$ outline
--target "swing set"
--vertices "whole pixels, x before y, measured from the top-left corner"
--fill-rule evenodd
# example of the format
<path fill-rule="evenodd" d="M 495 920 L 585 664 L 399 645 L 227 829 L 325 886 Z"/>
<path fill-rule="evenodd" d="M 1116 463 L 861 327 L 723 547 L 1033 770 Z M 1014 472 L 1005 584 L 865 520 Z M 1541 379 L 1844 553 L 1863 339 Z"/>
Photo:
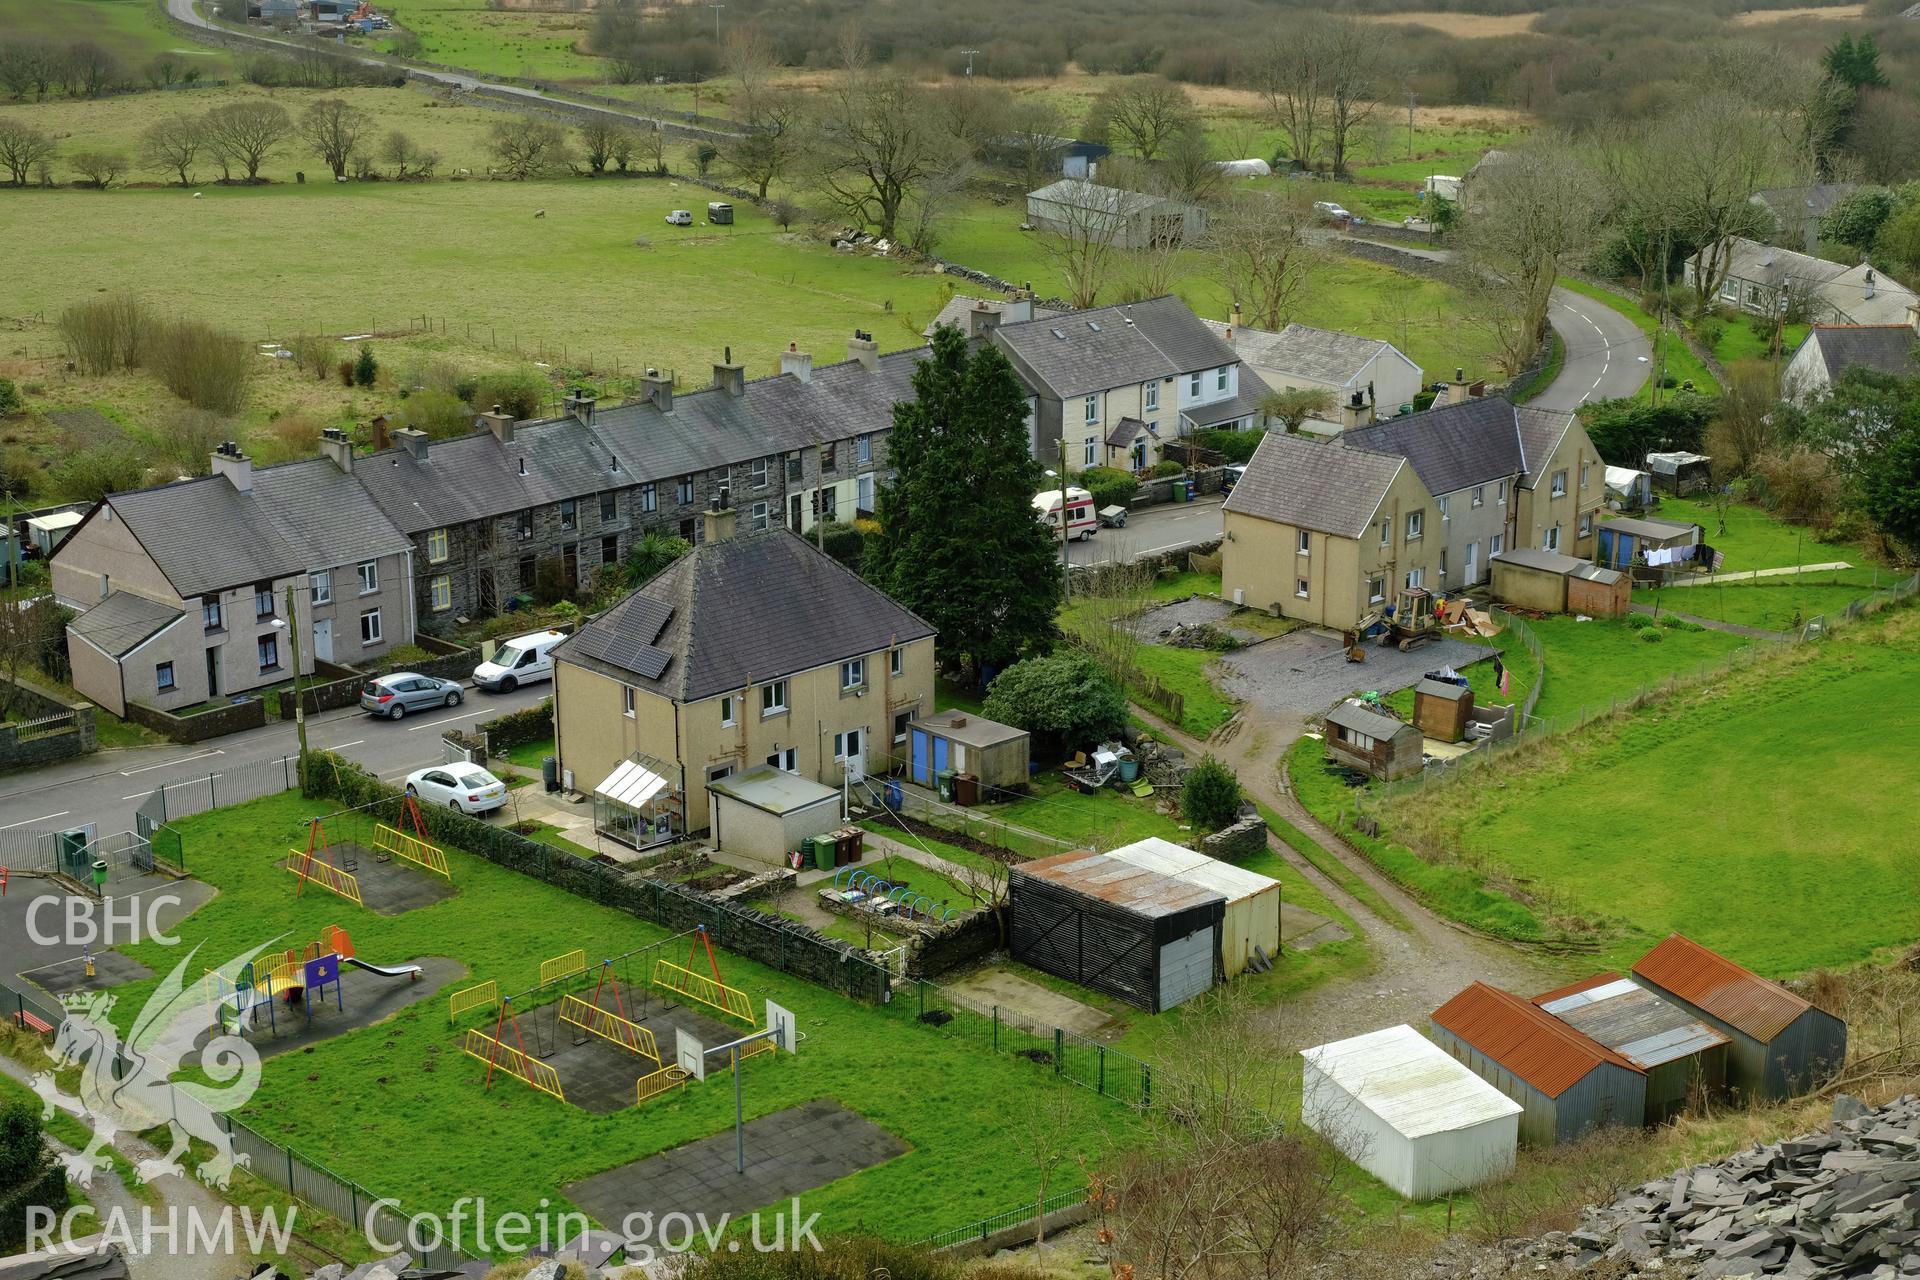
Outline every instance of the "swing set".
<path fill-rule="evenodd" d="M 512 1006 L 513 996 L 503 997 L 492 1034 L 478 1028 L 468 1028 L 463 1040 L 463 1052 L 486 1063 L 485 1087 L 490 1090 L 495 1069 L 521 1080 L 533 1088 L 565 1102 L 566 1098 L 558 1073 L 553 1067 L 527 1052 L 517 1013 Z M 514 1044 L 506 1044 L 504 1032 L 511 1027 Z"/>
<path fill-rule="evenodd" d="M 285 867 L 296 876 L 295 895 L 299 899 L 306 883 L 314 883 L 358 905 L 365 906 L 357 878 L 358 860 L 350 851 L 351 846 L 343 846 L 340 863 L 336 865 L 331 847 L 328 842 L 323 818 L 310 818 L 306 851 L 291 849 Z"/>
<path fill-rule="evenodd" d="M 686 966 L 676 965 L 664 959 L 656 960 L 651 977 L 652 985 L 683 1000 L 698 1003 L 740 1020 L 750 1026 L 755 1025 L 751 999 L 745 992 L 724 983 L 708 931 L 704 924 L 697 926 Z M 693 967 L 704 945 L 710 975 L 694 972 Z"/>
<path fill-rule="evenodd" d="M 398 857 L 452 881 L 445 853 L 432 842 L 415 796 L 408 792 L 402 798 L 397 827 L 381 823 L 374 823 L 373 847 L 379 859 L 383 861 Z"/>

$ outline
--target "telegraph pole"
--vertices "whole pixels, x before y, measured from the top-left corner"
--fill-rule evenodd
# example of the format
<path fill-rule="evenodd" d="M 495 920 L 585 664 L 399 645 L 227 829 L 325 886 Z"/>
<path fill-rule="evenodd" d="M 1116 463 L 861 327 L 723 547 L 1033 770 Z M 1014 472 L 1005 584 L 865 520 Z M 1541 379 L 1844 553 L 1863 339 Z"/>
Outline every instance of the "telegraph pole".
<path fill-rule="evenodd" d="M 973 59 L 980 51 L 977 49 L 969 49 L 962 51 L 967 56 L 967 62 L 964 75 L 970 79 L 973 74 Z"/>
<path fill-rule="evenodd" d="M 293 666 L 293 694 L 297 735 L 300 758 L 303 795 L 308 793 L 305 773 L 308 742 L 303 703 L 301 699 L 300 625 L 296 607 L 296 587 L 290 580 L 286 589 L 287 625 L 291 658 Z"/>
<path fill-rule="evenodd" d="M 1071 597 L 1070 579 L 1068 490 L 1067 451 L 1063 424 L 1060 441 L 1060 472 L 1059 477 L 1061 502 L 1060 507 L 1061 565 L 1063 596 L 1063 602 Z"/>
<path fill-rule="evenodd" d="M 706 6 L 713 9 L 715 14 L 715 35 L 716 45 L 721 41 L 721 30 L 720 26 L 721 16 L 720 11 L 726 6 L 722 3 L 710 3 Z"/>
<path fill-rule="evenodd" d="M 1409 88 L 1407 95 L 1408 159 L 1412 159 L 1414 155 L 1415 119 L 1415 109 L 1417 102 L 1417 94 Z"/>

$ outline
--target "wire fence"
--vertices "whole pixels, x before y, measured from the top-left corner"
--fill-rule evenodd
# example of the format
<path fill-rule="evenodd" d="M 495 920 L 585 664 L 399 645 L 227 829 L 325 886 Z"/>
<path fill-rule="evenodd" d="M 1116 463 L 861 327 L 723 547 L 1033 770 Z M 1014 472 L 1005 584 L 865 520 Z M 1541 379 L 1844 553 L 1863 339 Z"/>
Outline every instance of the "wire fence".
<path fill-rule="evenodd" d="M 1088 1192 L 1084 1186 L 1077 1184 L 1066 1190 L 1052 1194 L 1044 1199 L 1013 1208 L 970 1223 L 933 1234 L 919 1243 L 925 1248 L 940 1249 L 986 1239 L 995 1233 L 1017 1227 L 1074 1205 L 1087 1202 Z"/>

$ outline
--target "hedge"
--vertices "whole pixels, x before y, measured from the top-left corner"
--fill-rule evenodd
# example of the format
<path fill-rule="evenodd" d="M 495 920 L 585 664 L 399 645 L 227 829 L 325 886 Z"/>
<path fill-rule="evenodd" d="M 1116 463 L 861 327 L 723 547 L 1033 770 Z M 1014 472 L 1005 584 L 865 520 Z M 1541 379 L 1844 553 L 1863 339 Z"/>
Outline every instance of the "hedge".
<path fill-rule="evenodd" d="M 553 700 L 551 696 L 539 703 L 482 723 L 478 727 L 486 736 L 489 752 L 497 754 L 520 746 L 553 738 L 555 734 L 553 711 Z"/>

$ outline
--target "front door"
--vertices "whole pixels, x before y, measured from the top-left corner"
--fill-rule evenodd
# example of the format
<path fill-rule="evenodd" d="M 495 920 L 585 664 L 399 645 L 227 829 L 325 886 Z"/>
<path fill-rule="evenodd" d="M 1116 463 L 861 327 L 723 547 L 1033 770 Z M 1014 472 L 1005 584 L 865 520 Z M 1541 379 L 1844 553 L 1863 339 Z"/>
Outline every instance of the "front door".
<path fill-rule="evenodd" d="M 1479 543 L 1475 541 L 1467 544 L 1464 563 L 1465 585 L 1471 586 L 1478 583 L 1477 564 L 1478 549 Z"/>
<path fill-rule="evenodd" d="M 206 681 L 209 698 L 220 696 L 220 648 L 210 647 L 205 650 Z"/>
<path fill-rule="evenodd" d="M 938 775 L 946 770 L 948 765 L 949 740 L 943 737 L 934 737 L 933 742 L 933 759 L 932 774 L 929 781 L 930 785 L 937 785 Z"/>
<path fill-rule="evenodd" d="M 924 786 L 933 784 L 933 779 L 929 771 L 929 736 L 925 730 L 913 729 L 910 733 L 910 776 L 915 783 Z"/>
<path fill-rule="evenodd" d="M 332 618 L 314 621 L 313 628 L 313 656 L 316 661 L 332 662 L 333 656 Z"/>

